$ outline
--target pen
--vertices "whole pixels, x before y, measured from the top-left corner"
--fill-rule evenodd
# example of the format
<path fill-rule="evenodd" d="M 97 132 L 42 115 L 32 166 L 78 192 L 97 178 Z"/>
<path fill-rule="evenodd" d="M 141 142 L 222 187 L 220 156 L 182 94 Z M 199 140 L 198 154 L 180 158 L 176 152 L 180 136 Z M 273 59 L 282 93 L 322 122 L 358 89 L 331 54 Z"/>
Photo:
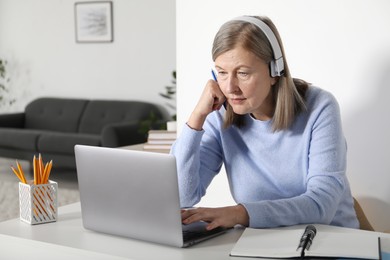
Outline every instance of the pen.
<path fill-rule="evenodd" d="M 217 83 L 218 81 L 216 75 L 213 69 L 211 69 L 211 73 L 213 78 Z M 226 110 L 226 99 L 225 102 L 224 101 L 223 105 Z"/>
<path fill-rule="evenodd" d="M 312 241 L 316 234 L 316 228 L 312 225 L 308 225 L 305 230 L 304 233 L 301 238 L 299 245 L 297 249 L 301 248 L 301 258 L 303 258 L 305 254 L 305 250 L 309 250 L 310 247 L 312 243 Z"/>
<path fill-rule="evenodd" d="M 214 70 L 211 70 L 212 75 L 214 80 L 217 82 L 218 82 L 217 78 L 215 74 Z"/>

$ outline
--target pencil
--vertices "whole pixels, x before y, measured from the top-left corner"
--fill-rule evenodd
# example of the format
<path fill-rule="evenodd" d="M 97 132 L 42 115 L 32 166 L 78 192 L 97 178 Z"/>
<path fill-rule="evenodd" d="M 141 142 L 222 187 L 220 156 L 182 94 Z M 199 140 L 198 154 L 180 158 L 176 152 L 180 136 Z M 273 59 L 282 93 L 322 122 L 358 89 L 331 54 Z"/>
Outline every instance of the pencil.
<path fill-rule="evenodd" d="M 38 180 L 38 184 L 43 184 L 43 180 L 44 168 L 43 159 L 40 153 L 39 154 L 39 169 Z"/>
<path fill-rule="evenodd" d="M 21 182 L 23 182 L 24 184 L 24 182 L 20 175 L 15 168 L 11 166 L 11 168 L 13 172 L 18 178 L 20 181 Z"/>
<path fill-rule="evenodd" d="M 46 163 L 43 176 L 42 179 L 42 184 L 46 184 L 48 181 L 49 176 L 50 174 L 52 161 L 51 161 L 47 163 Z"/>
<path fill-rule="evenodd" d="M 41 181 L 42 179 L 42 184 L 46 184 L 46 180 L 45 182 L 46 178 L 46 176 L 48 168 L 49 163 L 47 162 L 45 165 L 42 176 Z"/>
<path fill-rule="evenodd" d="M 19 173 L 23 181 L 23 183 L 27 184 L 25 183 L 27 183 L 24 172 L 21 165 L 20 164 L 16 159 L 16 161 L 17 167 L 19 171 Z"/>
<path fill-rule="evenodd" d="M 37 166 L 36 157 L 34 154 L 33 161 L 33 169 L 34 181 L 34 185 L 37 185 Z"/>
<path fill-rule="evenodd" d="M 48 168 L 46 173 L 45 174 L 45 183 L 48 183 L 52 167 L 53 163 L 53 161 L 51 160 L 48 165 Z"/>

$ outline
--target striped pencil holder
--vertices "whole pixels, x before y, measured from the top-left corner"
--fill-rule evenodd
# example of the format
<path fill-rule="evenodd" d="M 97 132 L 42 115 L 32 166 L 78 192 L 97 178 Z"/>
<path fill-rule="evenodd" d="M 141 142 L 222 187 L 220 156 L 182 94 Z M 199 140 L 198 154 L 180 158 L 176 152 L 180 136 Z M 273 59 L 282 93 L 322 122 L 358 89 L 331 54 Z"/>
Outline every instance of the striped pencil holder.
<path fill-rule="evenodd" d="M 50 181 L 46 184 L 41 184 L 35 185 L 31 183 L 26 184 L 19 182 L 19 197 L 20 215 L 20 219 L 25 222 L 31 224 L 40 224 L 49 222 L 53 222 L 57 220 L 57 213 L 58 209 L 57 204 L 58 184 L 56 182 L 48 180 Z"/>

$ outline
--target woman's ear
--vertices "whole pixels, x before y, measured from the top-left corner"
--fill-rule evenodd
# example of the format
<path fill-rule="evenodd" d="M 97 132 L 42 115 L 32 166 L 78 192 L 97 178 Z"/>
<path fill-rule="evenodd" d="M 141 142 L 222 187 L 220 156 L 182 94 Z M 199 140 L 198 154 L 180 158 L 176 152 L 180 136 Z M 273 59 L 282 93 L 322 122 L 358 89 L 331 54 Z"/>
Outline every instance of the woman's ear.
<path fill-rule="evenodd" d="M 274 77 L 271 77 L 271 86 L 273 86 L 278 82 L 280 77 L 278 76 Z"/>

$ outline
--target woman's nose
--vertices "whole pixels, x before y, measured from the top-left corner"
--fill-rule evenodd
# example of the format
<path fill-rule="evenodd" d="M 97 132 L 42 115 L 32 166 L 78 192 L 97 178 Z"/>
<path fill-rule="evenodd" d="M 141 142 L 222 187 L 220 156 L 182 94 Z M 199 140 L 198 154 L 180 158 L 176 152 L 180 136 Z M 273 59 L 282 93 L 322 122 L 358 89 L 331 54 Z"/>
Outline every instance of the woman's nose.
<path fill-rule="evenodd" d="M 229 76 L 227 82 L 226 81 L 227 87 L 227 92 L 230 93 L 235 93 L 239 90 L 237 77 L 234 76 L 234 75 L 230 75 L 232 76 Z"/>

